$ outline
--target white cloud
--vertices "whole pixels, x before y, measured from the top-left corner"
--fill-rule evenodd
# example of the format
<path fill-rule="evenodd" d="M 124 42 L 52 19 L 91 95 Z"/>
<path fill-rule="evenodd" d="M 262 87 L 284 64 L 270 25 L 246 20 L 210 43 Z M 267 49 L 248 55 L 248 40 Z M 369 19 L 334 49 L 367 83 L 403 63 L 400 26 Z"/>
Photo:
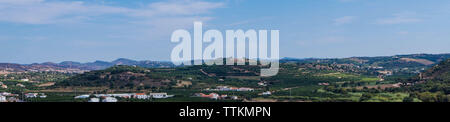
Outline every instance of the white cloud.
<path fill-rule="evenodd" d="M 0 0 L 0 21 L 27 24 L 49 24 L 73 22 L 82 22 L 103 15 L 118 15 L 131 17 L 135 19 L 144 19 L 171 16 L 180 16 L 190 18 L 198 16 L 202 19 L 202 17 L 198 15 L 210 13 L 209 12 L 214 9 L 219 8 L 224 6 L 224 3 L 218 2 L 207 2 L 195 0 L 188 0 L 152 3 L 144 7 L 138 8 L 130 8 L 115 6 L 102 5 L 94 4 L 90 4 L 78 1 L 70 1 L 60 2 L 40 0 Z"/>
<path fill-rule="evenodd" d="M 209 10 L 221 7 L 225 4 L 221 3 L 217 3 L 198 1 L 193 2 L 191 1 L 179 1 L 177 2 L 171 2 L 173 3 L 163 2 L 153 3 L 149 5 L 149 8 L 151 8 L 153 12 L 161 14 L 178 15 L 192 15 L 208 13 L 210 11 Z"/>
<path fill-rule="evenodd" d="M 0 0 L 0 4 L 33 4 L 42 2 L 45 0 Z"/>
<path fill-rule="evenodd" d="M 353 16 L 345 16 L 343 17 L 342 17 L 334 19 L 334 25 L 339 25 L 348 24 L 352 22 L 357 18 Z"/>
<path fill-rule="evenodd" d="M 113 43 L 108 40 L 115 40 L 120 42 L 127 41 L 136 41 L 135 44 L 153 42 L 159 42 L 167 39 L 174 30 L 179 29 L 189 29 L 193 27 L 193 21 L 200 21 L 207 22 L 215 18 L 210 16 L 214 9 L 220 8 L 226 5 L 222 2 L 207 2 L 199 0 L 181 0 L 151 3 L 137 7 L 132 8 L 119 6 L 115 6 L 99 3 L 96 4 L 77 1 L 72 1 L 56 2 L 48 0 L 0 0 L 0 22 L 35 25 L 61 25 L 70 27 L 80 25 L 80 27 L 96 30 L 106 30 L 97 33 L 99 37 L 104 36 L 104 38 L 98 39 L 85 38 L 81 36 L 70 40 L 60 40 L 70 43 L 78 44 L 86 46 L 93 45 L 106 42 Z M 21 38 L 15 37 L 0 37 L 0 41 L 7 39 L 10 40 L 18 40 Z M 54 41 L 55 38 L 42 38 L 38 40 Z M 107 21 L 105 24 L 101 21 Z M 88 43 L 85 41 L 93 41 Z"/>
<path fill-rule="evenodd" d="M 393 17 L 389 18 L 379 19 L 375 22 L 378 24 L 401 24 L 412 23 L 421 22 L 422 20 L 416 17 L 417 14 L 413 12 L 405 12 L 401 13 L 393 14 Z"/>
<path fill-rule="evenodd" d="M 88 19 L 88 18 L 105 14 L 122 13 L 122 14 L 130 11 L 129 9 L 125 8 L 107 6 L 97 5 L 88 5 L 83 2 L 76 1 L 72 2 L 47 2 L 43 0 L 18 0 L 21 2 L 6 2 L 3 0 L 3 2 L 0 2 L 0 21 L 16 23 L 31 24 L 51 24 L 58 23 L 77 22 Z"/>

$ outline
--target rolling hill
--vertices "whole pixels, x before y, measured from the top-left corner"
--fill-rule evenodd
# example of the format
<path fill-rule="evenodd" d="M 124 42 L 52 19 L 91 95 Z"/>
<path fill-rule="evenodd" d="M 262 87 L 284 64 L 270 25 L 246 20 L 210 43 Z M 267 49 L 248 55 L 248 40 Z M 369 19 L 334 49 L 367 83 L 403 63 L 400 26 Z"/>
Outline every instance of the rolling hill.
<path fill-rule="evenodd" d="M 158 68 L 171 67 L 175 66 L 170 62 L 158 61 L 147 61 L 149 60 L 142 61 L 138 61 L 122 58 L 109 62 L 103 61 L 99 61 L 84 63 L 70 61 L 66 61 L 59 63 L 46 62 L 44 63 L 23 64 L 5 63 L 0 63 L 0 71 L 3 70 L 3 71 L 12 72 L 21 72 L 30 71 L 34 72 L 43 71 L 61 72 L 68 73 L 82 73 L 87 71 L 96 70 L 100 70 L 108 68 L 117 65 L 122 65 L 137 66 L 151 68 Z"/>
<path fill-rule="evenodd" d="M 139 87 L 154 88 L 165 87 L 170 85 L 171 81 L 162 77 L 164 76 L 159 76 L 153 75 L 152 71 L 148 69 L 135 66 L 118 65 L 102 70 L 92 71 L 77 75 L 73 77 L 67 79 L 57 84 L 59 86 L 75 86 L 98 87 L 122 88 L 134 88 Z"/>
<path fill-rule="evenodd" d="M 442 62 L 434 66 L 426 71 L 427 72 L 422 73 L 422 79 L 428 79 L 437 80 L 446 81 L 450 81 L 450 59 L 448 60 L 442 61 Z"/>
<path fill-rule="evenodd" d="M 416 68 L 420 67 L 421 68 L 430 67 L 436 64 L 449 58 L 450 58 L 450 54 L 411 54 L 409 55 L 401 55 L 389 56 L 367 57 L 355 57 L 345 58 L 323 59 L 317 59 L 313 58 L 305 59 L 285 58 L 280 61 L 285 62 L 296 62 L 311 63 L 316 62 L 316 63 L 339 64 L 352 64 L 360 66 L 381 67 L 388 69 L 412 68 Z"/>
<path fill-rule="evenodd" d="M 402 70 L 406 70 L 411 73 L 418 73 L 422 70 L 431 67 L 439 62 L 443 61 L 450 58 L 450 54 L 412 54 L 410 55 L 382 56 L 376 57 L 355 57 L 345 58 L 323 59 L 310 58 L 304 59 L 288 58 L 284 58 L 279 61 L 282 63 L 286 63 L 290 62 L 299 63 L 317 63 L 321 64 L 344 65 L 350 65 L 361 68 L 372 69 L 378 70 L 381 69 L 394 71 L 401 72 Z M 136 66 L 148 68 L 165 68 L 176 67 L 171 62 L 157 61 L 150 61 L 146 60 L 142 61 L 138 61 L 122 58 L 109 62 L 105 61 L 99 61 L 84 63 L 70 61 L 66 61 L 59 63 L 46 62 L 46 63 L 21 64 L 7 63 L 0 63 L 0 73 L 17 72 L 23 72 L 30 71 L 32 72 L 47 71 L 69 73 L 82 73 L 88 71 L 97 70 L 101 70 L 117 65 L 121 65 Z"/>

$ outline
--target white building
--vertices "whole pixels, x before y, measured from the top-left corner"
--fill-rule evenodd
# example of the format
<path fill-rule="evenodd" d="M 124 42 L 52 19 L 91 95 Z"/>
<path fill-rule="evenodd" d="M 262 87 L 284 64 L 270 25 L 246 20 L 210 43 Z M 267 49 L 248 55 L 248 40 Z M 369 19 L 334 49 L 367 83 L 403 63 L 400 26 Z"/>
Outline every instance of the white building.
<path fill-rule="evenodd" d="M 93 94 L 94 96 L 99 97 L 116 97 L 127 98 L 131 98 L 132 95 L 136 95 L 135 94 L 129 93 L 124 93 L 122 94 Z"/>
<path fill-rule="evenodd" d="M 216 99 L 217 99 L 221 96 L 219 95 L 220 94 L 214 93 L 209 94 L 212 96 L 209 98 Z"/>
<path fill-rule="evenodd" d="M 30 80 L 28 79 L 21 79 L 22 82 L 28 82 Z"/>
<path fill-rule="evenodd" d="M 16 84 L 16 86 L 21 87 L 25 87 L 25 85 L 18 83 L 20 84 Z"/>
<path fill-rule="evenodd" d="M 26 98 L 37 98 L 38 97 L 38 93 L 29 93 L 25 94 Z"/>
<path fill-rule="evenodd" d="M 145 94 L 146 93 L 136 93 L 135 96 L 135 98 L 140 99 L 146 99 L 150 98 L 150 96 Z"/>
<path fill-rule="evenodd" d="M 262 95 L 269 95 L 273 94 L 269 91 L 265 91 L 267 92 L 263 92 Z"/>
<path fill-rule="evenodd" d="M 4 93 L 0 93 L 0 96 L 9 96 L 13 94 L 6 92 L 2 92 Z"/>
<path fill-rule="evenodd" d="M 258 85 L 261 86 L 267 86 L 266 82 L 258 82 Z"/>
<path fill-rule="evenodd" d="M 87 102 L 100 102 L 100 99 L 98 98 L 92 98 Z"/>
<path fill-rule="evenodd" d="M 124 98 L 132 98 L 130 97 L 134 94 L 130 93 L 125 93 L 123 94 L 109 94 L 113 97 L 117 97 Z"/>
<path fill-rule="evenodd" d="M 40 93 L 40 96 L 38 97 L 43 98 L 47 98 L 47 95 L 43 94 L 45 93 Z"/>
<path fill-rule="evenodd" d="M 204 90 L 211 91 L 251 91 L 255 90 L 253 88 L 249 88 L 243 87 L 239 88 L 226 86 L 217 86 L 216 89 L 210 89 L 208 88 Z"/>
<path fill-rule="evenodd" d="M 167 93 L 150 93 L 150 96 L 153 98 L 167 98 L 175 96 L 173 95 L 167 95 Z"/>
<path fill-rule="evenodd" d="M 118 100 L 116 98 L 112 97 L 106 97 L 106 98 L 101 101 L 104 102 L 117 102 Z"/>
<path fill-rule="evenodd" d="M 5 96 L 0 96 L 0 102 L 7 102 L 7 101 Z"/>
<path fill-rule="evenodd" d="M 79 95 L 81 96 L 76 96 L 75 99 L 80 99 L 89 98 L 90 95 Z"/>
<path fill-rule="evenodd" d="M 253 91 L 255 89 L 249 88 L 247 88 L 243 87 L 245 88 L 240 88 L 236 91 Z"/>

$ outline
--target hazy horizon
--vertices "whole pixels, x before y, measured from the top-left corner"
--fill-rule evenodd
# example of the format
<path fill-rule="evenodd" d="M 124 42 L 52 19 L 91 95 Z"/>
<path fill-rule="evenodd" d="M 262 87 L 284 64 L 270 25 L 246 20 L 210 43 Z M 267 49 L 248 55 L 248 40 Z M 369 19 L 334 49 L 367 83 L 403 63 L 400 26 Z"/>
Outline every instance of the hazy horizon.
<path fill-rule="evenodd" d="M 280 30 L 280 57 L 305 58 L 335 58 L 389 56 L 408 54 L 437 54 L 450 53 L 450 34 L 450 24 L 446 24 L 450 18 L 450 1 L 444 0 L 438 0 L 431 2 L 416 0 L 380 0 L 376 1 L 364 0 L 321 0 L 283 1 L 261 0 L 257 1 L 241 0 L 136 0 L 132 1 L 120 0 L 105 1 L 99 0 L 0 0 L 0 50 L 3 54 L 0 59 L 0 63 L 14 63 L 25 64 L 51 62 L 73 61 L 78 62 L 111 61 L 121 58 L 136 60 L 169 61 L 171 49 L 177 44 L 170 42 L 170 34 L 177 29 L 186 29 L 192 31 L 193 21 L 203 21 L 203 30 L 216 29 L 222 32 L 226 30 L 273 29 Z"/>
<path fill-rule="evenodd" d="M 112 62 L 120 59 L 124 59 L 136 61 L 150 61 L 167 62 L 173 62 L 169 60 L 153 60 L 145 59 L 139 60 L 141 59 L 135 59 L 119 57 L 119 58 L 114 59 L 110 60 L 98 60 L 86 61 L 86 62 L 70 60 L 56 61 L 55 62 L 51 61 L 38 62 L 28 63 L 7 62 L 0 62 L 1 63 L 5 63 L 22 64 L 24 65 L 37 63 L 39 64 L 44 63 L 56 63 L 69 62 L 86 63 L 92 63 L 97 61 Z M 390 56 L 405 55 L 409 55 L 426 54 L 433 55 L 446 54 L 450 54 L 450 53 L 415 53 L 411 54 L 404 54 L 388 55 L 370 56 L 358 56 L 340 57 L 280 57 L 280 60 L 287 58 L 298 59 L 337 59 L 344 58 L 361 57 L 379 57 Z"/>

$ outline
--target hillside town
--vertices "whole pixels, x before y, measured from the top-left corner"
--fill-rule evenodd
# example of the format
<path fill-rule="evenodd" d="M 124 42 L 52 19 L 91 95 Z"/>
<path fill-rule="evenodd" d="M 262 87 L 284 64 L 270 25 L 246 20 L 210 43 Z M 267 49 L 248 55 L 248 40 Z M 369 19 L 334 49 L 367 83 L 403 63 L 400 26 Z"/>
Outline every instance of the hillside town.
<path fill-rule="evenodd" d="M 101 103 L 102 102 L 118 102 L 118 99 L 116 98 L 131 99 L 139 99 L 143 100 L 150 99 L 163 99 L 167 98 L 174 97 L 174 95 L 169 95 L 166 93 L 151 93 L 147 94 L 143 93 L 122 93 L 118 94 L 88 94 L 76 96 L 73 98 L 78 99 L 89 99 L 89 102 L 100 102 L 100 99 L 102 99 Z"/>
<path fill-rule="evenodd" d="M 217 86 L 217 87 L 213 89 L 209 88 L 203 89 L 206 91 L 254 91 L 254 89 L 252 88 L 242 87 L 238 87 L 222 86 Z"/>

